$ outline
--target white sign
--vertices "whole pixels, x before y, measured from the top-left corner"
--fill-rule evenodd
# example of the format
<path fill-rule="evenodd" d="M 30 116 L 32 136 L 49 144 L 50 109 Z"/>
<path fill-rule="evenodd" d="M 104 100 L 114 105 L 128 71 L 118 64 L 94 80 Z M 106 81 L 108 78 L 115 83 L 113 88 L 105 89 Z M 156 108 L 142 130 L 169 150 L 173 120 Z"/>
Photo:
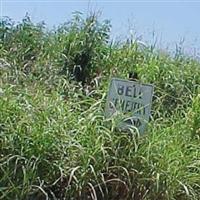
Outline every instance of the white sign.
<path fill-rule="evenodd" d="M 145 128 L 150 116 L 153 92 L 153 85 L 147 84 L 142 84 L 138 82 L 134 81 L 129 81 L 121 79 L 115 78 L 114 77 L 111 81 L 106 104 L 106 117 L 111 117 L 121 113 L 124 117 L 123 121 L 119 124 L 119 127 L 123 129 L 127 129 L 133 126 L 137 127 L 140 133 L 144 133 Z"/>

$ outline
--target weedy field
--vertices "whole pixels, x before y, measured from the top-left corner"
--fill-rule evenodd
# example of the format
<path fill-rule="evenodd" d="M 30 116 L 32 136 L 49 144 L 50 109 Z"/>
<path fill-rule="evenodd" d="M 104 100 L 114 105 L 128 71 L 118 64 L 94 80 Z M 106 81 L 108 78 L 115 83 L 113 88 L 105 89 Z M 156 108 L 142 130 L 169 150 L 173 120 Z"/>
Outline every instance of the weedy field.
<path fill-rule="evenodd" d="M 75 13 L 70 21 L 52 30 L 48 30 L 44 23 L 34 24 L 27 15 L 20 23 L 15 23 L 9 18 L 1 18 L 0 35 L 0 199 L 7 200 L 15 199 L 20 200 L 66 199 L 135 200 L 200 200 L 200 62 L 182 53 L 178 47 L 174 55 L 160 52 L 152 46 L 141 46 L 137 41 L 130 38 L 125 41 L 114 43 L 110 38 L 110 21 L 100 21 L 95 13 L 85 18 L 79 13 Z M 137 72 L 141 82 L 154 84 L 155 88 L 151 118 L 145 134 L 140 136 L 135 129 L 129 133 L 121 132 L 115 129 L 116 119 L 105 119 L 104 114 L 105 101 L 109 83 L 112 77 L 127 78 L 129 71 Z"/>

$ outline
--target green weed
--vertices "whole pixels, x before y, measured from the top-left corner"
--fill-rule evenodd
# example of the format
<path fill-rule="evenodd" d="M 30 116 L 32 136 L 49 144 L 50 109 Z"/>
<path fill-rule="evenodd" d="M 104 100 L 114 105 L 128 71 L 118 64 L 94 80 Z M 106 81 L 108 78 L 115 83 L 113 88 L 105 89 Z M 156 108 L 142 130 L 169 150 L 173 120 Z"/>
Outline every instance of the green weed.
<path fill-rule="evenodd" d="M 2 18 L 0 32 L 0 129 L 0 199 L 18 199 L 22 200 L 47 199 L 142 199 L 150 200 L 161 199 L 166 200 L 185 199 L 198 200 L 200 195 L 200 167 L 199 163 L 200 153 L 199 145 L 200 111 L 199 93 L 200 75 L 199 61 L 183 55 L 179 52 L 174 56 L 160 53 L 151 47 L 140 48 L 138 41 L 127 40 L 118 44 L 109 41 L 109 32 L 111 27 L 108 21 L 99 21 L 95 13 L 85 19 L 82 14 L 76 13 L 71 21 L 51 31 L 45 30 L 44 24 L 33 24 L 28 16 L 17 25 L 8 18 Z M 139 81 L 147 83 L 153 83 L 155 87 L 151 120 L 145 135 L 140 136 L 134 129 L 127 133 L 116 129 L 117 119 L 105 119 L 104 114 L 106 95 L 111 77 L 127 78 L 128 74 L 133 71 L 138 73 Z"/>

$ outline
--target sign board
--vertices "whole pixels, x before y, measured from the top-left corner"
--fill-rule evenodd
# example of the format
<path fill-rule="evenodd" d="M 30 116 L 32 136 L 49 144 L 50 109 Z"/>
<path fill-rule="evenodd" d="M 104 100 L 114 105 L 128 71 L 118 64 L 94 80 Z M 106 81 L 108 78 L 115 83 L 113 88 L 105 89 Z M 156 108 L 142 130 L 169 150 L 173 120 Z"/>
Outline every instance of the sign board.
<path fill-rule="evenodd" d="M 149 84 L 142 84 L 138 82 L 134 81 L 130 81 L 116 78 L 113 78 L 111 81 L 109 90 L 107 98 L 105 113 L 106 113 L 106 117 L 110 117 L 114 116 L 118 114 L 123 114 L 124 118 L 121 123 L 117 126 L 122 129 L 128 129 L 133 126 L 137 127 L 140 133 L 144 133 L 146 125 L 149 119 L 151 111 L 152 98 L 153 94 L 153 85 Z"/>

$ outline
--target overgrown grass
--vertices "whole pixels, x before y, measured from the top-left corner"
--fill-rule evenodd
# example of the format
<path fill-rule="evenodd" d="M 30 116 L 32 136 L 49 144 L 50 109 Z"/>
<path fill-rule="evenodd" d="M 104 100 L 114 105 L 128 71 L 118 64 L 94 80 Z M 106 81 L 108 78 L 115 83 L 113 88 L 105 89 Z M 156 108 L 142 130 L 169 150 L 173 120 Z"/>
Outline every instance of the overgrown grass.
<path fill-rule="evenodd" d="M 6 18 L 1 20 L 0 63 L 0 171 L 0 199 L 64 199 L 144 199 L 149 200 L 164 199 L 187 199 L 198 200 L 200 195 L 200 151 L 199 147 L 200 125 L 200 100 L 199 96 L 200 86 L 200 62 L 184 55 L 179 52 L 174 56 L 160 53 L 148 46 L 142 48 L 137 41 L 128 40 L 118 44 L 113 44 L 108 40 L 109 36 L 110 25 L 108 21 L 100 22 L 95 14 L 85 19 L 80 15 L 76 13 L 71 21 L 51 31 L 46 31 L 44 24 L 33 24 L 28 16 L 18 25 Z M 141 136 L 134 130 L 129 133 L 121 132 L 115 129 L 115 119 L 105 119 L 104 114 L 106 95 L 111 76 L 126 78 L 131 70 L 138 73 L 140 81 L 155 84 L 155 89 L 151 121 L 145 134 Z M 78 68 L 81 78 L 76 75 Z"/>

